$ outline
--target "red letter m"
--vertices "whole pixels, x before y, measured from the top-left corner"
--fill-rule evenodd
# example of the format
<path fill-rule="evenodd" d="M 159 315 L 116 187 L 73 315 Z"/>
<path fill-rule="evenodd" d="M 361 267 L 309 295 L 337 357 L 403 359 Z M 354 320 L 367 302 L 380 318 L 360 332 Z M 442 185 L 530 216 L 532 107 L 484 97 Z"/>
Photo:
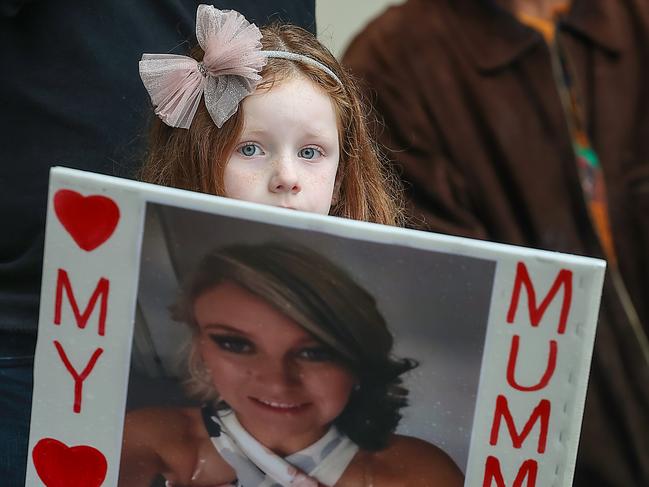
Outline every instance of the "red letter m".
<path fill-rule="evenodd" d="M 522 487 L 523 480 L 527 477 L 527 487 L 535 487 L 538 468 L 536 460 L 528 459 L 522 463 L 511 487 Z M 485 474 L 483 483 L 483 487 L 491 487 L 494 480 L 498 487 L 506 487 L 500 467 L 500 462 L 496 457 L 490 456 L 486 459 L 485 470 Z"/>
<path fill-rule="evenodd" d="M 517 309 L 522 285 L 524 285 L 527 293 L 529 314 L 532 326 L 538 326 L 548 306 L 558 292 L 562 285 L 564 290 L 558 329 L 558 333 L 562 335 L 565 331 L 567 319 L 569 313 L 572 297 L 572 271 L 563 268 L 558 274 L 551 288 L 537 309 L 536 293 L 531 281 L 527 268 L 523 262 L 518 262 L 512 296 L 507 316 L 507 323 L 513 323 Z"/>
<path fill-rule="evenodd" d="M 109 281 L 102 277 L 99 281 L 83 313 L 80 313 L 79 309 L 67 272 L 62 269 L 58 269 L 55 303 L 55 311 L 54 324 L 60 325 L 61 321 L 61 310 L 63 295 L 63 290 L 66 293 L 78 327 L 84 329 L 93 310 L 94 310 L 97 300 L 101 297 L 98 332 L 101 337 L 105 334 L 105 325 L 107 310 L 107 304 L 109 289 Z"/>
<path fill-rule="evenodd" d="M 516 448 L 521 448 L 522 444 L 532 429 L 535 423 L 540 419 L 540 432 L 537 453 L 544 453 L 547 439 L 548 426 L 551 407 L 550 402 L 546 399 L 541 400 L 532 412 L 521 433 L 518 433 L 505 396 L 499 395 L 497 398 L 495 411 L 490 438 L 490 445 L 496 445 L 500 428 L 501 417 L 504 417 L 507 428 L 512 439 L 513 446 Z"/>

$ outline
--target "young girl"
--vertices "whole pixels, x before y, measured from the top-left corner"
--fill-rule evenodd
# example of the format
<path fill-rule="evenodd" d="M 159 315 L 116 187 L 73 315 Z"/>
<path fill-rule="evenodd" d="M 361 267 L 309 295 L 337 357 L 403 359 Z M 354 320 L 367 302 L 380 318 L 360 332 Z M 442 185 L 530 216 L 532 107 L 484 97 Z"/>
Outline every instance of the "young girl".
<path fill-rule="evenodd" d="M 461 486 L 461 474 L 445 453 L 423 441 L 392 435 L 405 399 L 398 378 L 409 364 L 389 360 L 392 339 L 372 300 L 331 264 L 292 250 L 272 253 L 278 261 L 262 261 L 268 248 L 218 255 L 188 294 L 183 317 L 195 328 L 194 376 L 204 399 L 220 399 L 214 411 L 195 409 L 147 409 L 127 415 L 119 486 L 147 486 L 157 474 L 163 474 L 169 485 L 211 487 L 236 481 L 247 487 L 270 485 L 388 486 L 403 485 Z M 289 208 L 387 224 L 400 224 L 400 213 L 393 181 L 381 164 L 370 136 L 356 86 L 329 52 L 312 35 L 294 26 L 272 26 L 259 31 L 234 11 L 223 12 L 203 4 L 197 13 L 197 37 L 200 45 L 191 56 L 144 55 L 139 70 L 161 120 L 153 124 L 150 154 L 141 175 L 145 181 Z M 292 262 L 298 269 L 284 274 Z M 268 266 L 275 271 L 264 278 Z"/>
<path fill-rule="evenodd" d="M 235 11 L 222 12 L 210 6 L 200 5 L 197 15 L 197 37 L 200 44 L 190 53 L 193 58 L 169 55 L 144 55 L 139 70 L 161 120 L 154 121 L 149 154 L 140 178 L 148 182 L 279 206 L 392 225 L 402 223 L 395 180 L 380 161 L 374 143 L 369 135 L 365 114 L 356 85 L 332 55 L 307 31 L 291 25 L 275 25 L 258 30 Z"/>
<path fill-rule="evenodd" d="M 204 257 L 186 283 L 174 309 L 175 317 L 191 326 L 194 338 L 189 360 L 191 378 L 188 388 L 194 396 L 211 405 L 203 408 L 154 408 L 131 411 L 126 419 L 119 486 L 149 486 L 156 474 L 163 474 L 168 484 L 175 487 L 232 485 L 249 487 L 274 486 L 418 486 L 453 487 L 462 485 L 462 477 L 456 466 L 441 450 L 421 440 L 394 434 L 407 393 L 399 377 L 416 365 L 412 360 L 392 358 L 393 338 L 372 296 L 332 263 L 312 250 L 277 243 L 251 246 L 240 245 L 213 251 Z"/>

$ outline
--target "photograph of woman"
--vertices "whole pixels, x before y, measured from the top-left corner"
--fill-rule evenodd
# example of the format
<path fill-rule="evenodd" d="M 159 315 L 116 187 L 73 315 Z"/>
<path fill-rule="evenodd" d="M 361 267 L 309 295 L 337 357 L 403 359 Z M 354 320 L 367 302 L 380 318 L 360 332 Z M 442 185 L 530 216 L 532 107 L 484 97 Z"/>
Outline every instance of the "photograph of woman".
<path fill-rule="evenodd" d="M 445 452 L 425 440 L 395 434 L 408 393 L 402 383 L 402 375 L 418 366 L 414 360 L 392 356 L 393 338 L 374 298 L 341 269 L 314 251 L 295 245 L 268 243 L 255 245 L 232 245 L 209 252 L 186 280 L 172 309 L 174 319 L 190 326 L 193 337 L 187 361 L 188 369 L 187 391 L 202 407 L 151 407 L 129 411 L 125 421 L 119 485 L 123 487 L 149 487 L 161 476 L 168 487 L 265 486 L 462 486 L 463 474 Z"/>

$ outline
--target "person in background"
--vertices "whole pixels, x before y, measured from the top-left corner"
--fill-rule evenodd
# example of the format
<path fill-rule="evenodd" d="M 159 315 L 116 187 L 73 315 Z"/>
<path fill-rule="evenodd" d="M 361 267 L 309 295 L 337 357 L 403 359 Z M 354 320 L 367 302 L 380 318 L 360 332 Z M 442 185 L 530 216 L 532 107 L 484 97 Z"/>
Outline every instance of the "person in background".
<path fill-rule="evenodd" d="M 649 486 L 649 269 L 649 3 L 645 0 L 535 0 L 413 0 L 389 9 L 366 28 L 350 45 L 342 61 L 366 84 L 384 127 L 381 139 L 405 181 L 411 225 L 433 231 L 605 258 L 608 265 L 575 476 L 575 486 Z"/>
<path fill-rule="evenodd" d="M 143 52 L 182 52 L 195 43 L 194 26 L 198 1 L 148 0 L 135 2 L 108 0 L 97 2 L 0 0 L 0 62 L 4 68 L 0 83 L 2 114 L 0 122 L 0 217 L 4 225 L 0 237 L 0 476 L 4 487 L 22 486 L 24 481 L 32 384 L 32 365 L 36 334 L 49 167 L 59 165 L 126 177 L 134 176 L 140 163 L 141 150 L 146 140 L 149 97 L 134 69 Z M 220 8 L 236 8 L 259 25 L 275 20 L 291 22 L 315 32 L 315 0 L 276 0 L 267 2 L 225 0 L 209 2 Z"/>

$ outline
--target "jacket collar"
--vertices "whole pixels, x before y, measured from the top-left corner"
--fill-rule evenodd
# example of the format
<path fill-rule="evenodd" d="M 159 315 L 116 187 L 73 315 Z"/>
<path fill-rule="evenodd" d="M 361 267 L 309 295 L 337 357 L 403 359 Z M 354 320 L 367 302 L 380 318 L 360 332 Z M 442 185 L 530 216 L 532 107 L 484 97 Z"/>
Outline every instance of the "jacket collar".
<path fill-rule="evenodd" d="M 625 31 L 628 27 L 623 18 L 625 14 L 621 10 L 619 0 L 614 1 L 608 0 L 574 0 L 568 16 L 562 23 L 566 29 L 571 29 L 581 34 L 602 49 L 612 54 L 619 54 L 625 43 L 624 39 Z"/>
<path fill-rule="evenodd" d="M 449 16 L 448 20 L 451 28 L 460 33 L 459 42 L 463 44 L 468 58 L 472 60 L 478 70 L 485 72 L 495 72 L 511 64 L 523 56 L 534 47 L 544 42 L 542 35 L 533 29 L 519 22 L 512 13 L 501 7 L 493 0 L 446 0 Z M 616 54 L 621 50 L 623 31 L 619 24 L 621 14 L 615 0 L 573 0 L 569 13 L 560 23 L 560 29 L 573 32 L 587 38 L 600 48 L 610 53 Z"/>

